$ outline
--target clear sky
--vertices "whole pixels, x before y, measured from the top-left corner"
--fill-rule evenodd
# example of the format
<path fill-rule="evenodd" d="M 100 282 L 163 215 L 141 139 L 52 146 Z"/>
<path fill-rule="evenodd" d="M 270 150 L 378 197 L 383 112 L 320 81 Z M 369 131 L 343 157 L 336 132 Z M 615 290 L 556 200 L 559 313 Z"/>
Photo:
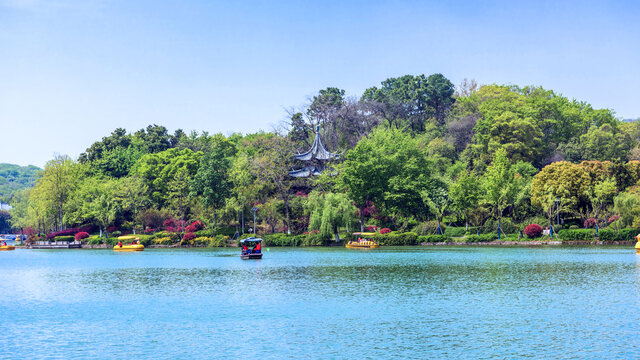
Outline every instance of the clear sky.
<path fill-rule="evenodd" d="M 640 83 L 640 4 L 632 1 L 403 1 L 256 1 L 0 0 L 0 162 L 42 166 L 57 153 L 76 157 L 92 143 L 122 126 L 131 132 L 153 123 L 165 126 L 172 132 L 176 129 L 229 133 L 269 130 L 286 118 L 286 108 L 303 106 L 318 90 L 331 86 L 342 88 L 350 95 L 359 96 L 363 90 L 395 75 L 442 73 L 457 85 L 465 78 L 472 78 L 481 84 L 491 83 L 544 86 L 571 98 L 587 101 L 597 108 L 611 108 L 622 118 L 640 118 L 638 87 Z"/>

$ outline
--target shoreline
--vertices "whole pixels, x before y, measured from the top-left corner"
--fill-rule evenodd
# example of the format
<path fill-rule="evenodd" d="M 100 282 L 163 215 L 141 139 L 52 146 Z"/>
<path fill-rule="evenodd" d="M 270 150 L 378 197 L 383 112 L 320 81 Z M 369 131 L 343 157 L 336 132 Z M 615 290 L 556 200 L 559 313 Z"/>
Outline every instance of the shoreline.
<path fill-rule="evenodd" d="M 472 243 L 456 242 L 423 243 L 416 245 L 380 246 L 383 247 L 401 247 L 420 246 L 425 247 L 448 246 L 490 247 L 503 246 L 509 246 L 513 247 L 517 246 L 526 247 L 553 246 L 626 246 L 636 245 L 636 241 L 581 241 L 578 240 L 574 241 L 502 241 L 480 242 Z M 199 246 L 163 245 L 149 245 L 144 248 L 151 249 L 206 249 L 209 247 Z M 342 247 L 345 245 L 335 245 L 312 246 L 277 246 L 267 245 L 264 247 L 283 248 L 287 248 L 298 247 L 302 248 L 333 247 Z M 113 247 L 105 244 L 95 245 L 83 244 L 81 249 L 111 249 Z M 208 249 L 221 248 L 237 248 L 236 244 L 223 247 L 212 247 Z M 32 249 L 28 246 L 16 246 L 16 248 L 23 249 Z"/>

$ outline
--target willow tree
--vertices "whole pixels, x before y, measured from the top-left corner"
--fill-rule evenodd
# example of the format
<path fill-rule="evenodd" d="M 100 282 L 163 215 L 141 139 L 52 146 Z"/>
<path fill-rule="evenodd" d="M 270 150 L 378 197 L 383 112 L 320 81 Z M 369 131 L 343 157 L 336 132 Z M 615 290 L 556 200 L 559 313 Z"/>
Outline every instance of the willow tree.
<path fill-rule="evenodd" d="M 306 207 L 310 217 L 309 230 L 319 230 L 323 238 L 330 238 L 333 234 L 336 242 L 340 242 L 339 233 L 339 226 L 346 226 L 349 232 L 349 225 L 354 221 L 357 208 L 352 203 L 346 194 L 342 193 L 330 193 L 322 194 L 315 192 L 310 194 Z"/>

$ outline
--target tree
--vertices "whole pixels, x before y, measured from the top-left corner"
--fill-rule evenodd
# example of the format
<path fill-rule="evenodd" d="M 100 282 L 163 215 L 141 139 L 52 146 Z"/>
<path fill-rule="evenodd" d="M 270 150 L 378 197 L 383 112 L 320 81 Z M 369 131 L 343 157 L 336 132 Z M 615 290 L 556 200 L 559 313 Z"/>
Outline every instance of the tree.
<path fill-rule="evenodd" d="M 391 212 L 396 211 L 403 215 L 408 215 L 422 213 L 426 215 L 424 204 L 420 192 L 428 188 L 430 179 L 429 164 L 424 153 L 410 135 L 400 130 L 377 128 L 359 142 L 355 148 L 347 152 L 343 164 L 337 167 L 339 175 L 339 182 L 338 186 L 347 190 L 349 196 L 360 210 L 360 219 L 361 231 L 364 231 L 364 210 L 369 202 L 373 202 L 376 206 Z"/>
<path fill-rule="evenodd" d="M 255 177 L 258 181 L 267 182 L 276 189 L 277 193 L 284 202 L 285 206 L 286 222 L 287 228 L 291 229 L 290 222 L 289 209 L 290 191 L 292 184 L 292 180 L 288 172 L 292 167 L 292 160 L 293 146 L 289 139 L 282 137 L 277 136 L 273 137 L 261 139 L 259 152 L 253 160 L 253 169 Z"/>
<path fill-rule="evenodd" d="M 76 193 L 76 197 L 81 201 L 81 212 L 83 221 L 94 221 L 99 225 L 101 238 L 104 230 L 108 239 L 108 228 L 114 221 L 120 209 L 116 196 L 116 190 L 117 182 L 113 180 L 105 181 L 94 178 L 87 178 L 82 184 Z"/>
<path fill-rule="evenodd" d="M 438 223 L 437 231 L 438 235 L 442 235 L 441 222 L 445 214 L 452 202 L 449 193 L 448 185 L 446 179 L 435 179 L 434 184 L 430 190 L 422 190 L 420 194 L 430 212 L 435 215 Z"/>
<path fill-rule="evenodd" d="M 189 185 L 191 178 L 188 168 L 179 168 L 168 185 L 169 204 L 176 214 L 179 220 L 181 221 L 180 228 L 184 230 L 185 217 L 189 206 Z"/>
<path fill-rule="evenodd" d="M 329 238 L 333 235 L 336 242 L 340 242 L 339 233 L 339 227 L 344 226 L 348 227 L 353 220 L 356 209 L 346 195 L 341 193 L 331 193 L 321 194 L 314 191 L 309 197 L 307 204 L 307 208 L 310 218 L 309 230 L 319 230 L 323 238 Z"/>
<path fill-rule="evenodd" d="M 380 88 L 374 87 L 366 89 L 361 99 L 368 104 L 370 109 L 386 120 L 389 127 L 401 128 L 408 126 L 414 133 L 424 132 L 428 118 L 434 118 L 436 125 L 444 125 L 444 120 L 453 101 L 454 87 L 450 81 L 440 74 L 434 74 L 427 77 L 423 75 L 416 76 L 408 75 L 397 78 L 389 78 L 382 82 Z"/>
<path fill-rule="evenodd" d="M 464 169 L 450 187 L 450 195 L 455 208 L 464 215 L 467 229 L 470 216 L 470 212 L 477 206 L 481 198 L 481 186 L 476 175 Z"/>
<path fill-rule="evenodd" d="M 484 175 L 483 179 L 484 199 L 493 209 L 494 217 L 498 219 L 498 233 L 499 239 L 501 232 L 501 223 L 503 211 L 514 202 L 518 190 L 515 184 L 514 174 L 504 149 L 500 149 L 495 152 L 494 159 Z"/>
<path fill-rule="evenodd" d="M 202 152 L 194 152 L 189 149 L 180 150 L 176 148 L 172 148 L 161 152 L 144 155 L 136 164 L 132 170 L 132 174 L 140 177 L 147 188 L 147 195 L 152 202 L 156 207 L 160 208 L 168 204 L 169 200 L 168 193 L 168 185 L 174 178 L 177 172 L 181 169 L 185 169 L 189 177 L 194 176 L 198 170 L 199 166 L 199 161 L 202 156 Z"/>
<path fill-rule="evenodd" d="M 146 199 L 145 194 L 147 192 L 147 188 L 141 178 L 136 176 L 132 176 L 123 178 L 118 181 L 117 188 L 117 198 L 120 202 L 120 207 L 123 209 L 132 211 L 133 234 L 136 234 L 136 230 L 135 225 L 139 208 Z"/>
<path fill-rule="evenodd" d="M 69 198 L 78 186 L 84 174 L 83 168 L 67 156 L 56 155 L 53 160 L 50 160 L 45 166 L 42 178 L 37 181 L 36 186 L 38 194 L 37 199 L 43 202 L 40 204 L 44 207 L 45 212 L 55 214 L 54 221 L 55 226 L 58 230 L 62 230 L 65 224 L 64 220 L 65 210 Z"/>
<path fill-rule="evenodd" d="M 191 197 L 199 196 L 203 205 L 213 209 L 214 219 L 214 223 L 217 223 L 216 211 L 224 206 L 226 199 L 230 196 L 231 186 L 232 184 L 229 178 L 229 172 L 231 165 L 232 158 L 236 152 L 236 148 L 234 144 L 224 137 L 219 136 L 215 140 L 211 150 L 203 157 L 197 172 L 191 182 Z"/>

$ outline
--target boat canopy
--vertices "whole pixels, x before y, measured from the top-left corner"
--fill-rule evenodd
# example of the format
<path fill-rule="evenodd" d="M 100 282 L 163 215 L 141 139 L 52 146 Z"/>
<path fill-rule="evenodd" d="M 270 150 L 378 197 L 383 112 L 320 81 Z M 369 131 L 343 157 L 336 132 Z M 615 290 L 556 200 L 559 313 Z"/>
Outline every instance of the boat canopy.
<path fill-rule="evenodd" d="M 251 238 L 247 238 L 240 241 L 242 243 L 259 243 L 263 241 L 264 240 L 260 238 L 250 237 Z"/>
<path fill-rule="evenodd" d="M 352 234 L 354 235 L 371 236 L 373 236 L 377 234 L 378 233 L 372 232 L 356 232 Z"/>
<path fill-rule="evenodd" d="M 134 235 L 124 235 L 126 236 L 121 236 L 116 239 L 121 240 L 130 240 L 134 239 L 138 240 L 139 238 L 138 236 Z"/>

